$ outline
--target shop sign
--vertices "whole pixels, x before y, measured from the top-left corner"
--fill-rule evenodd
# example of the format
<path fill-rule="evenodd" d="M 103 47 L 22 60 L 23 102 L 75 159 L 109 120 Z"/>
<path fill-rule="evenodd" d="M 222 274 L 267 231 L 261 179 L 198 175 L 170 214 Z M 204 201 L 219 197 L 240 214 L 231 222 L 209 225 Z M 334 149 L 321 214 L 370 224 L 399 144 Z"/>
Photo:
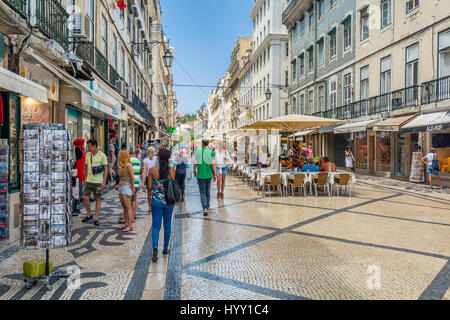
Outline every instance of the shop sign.
<path fill-rule="evenodd" d="M 43 86 L 47 89 L 47 95 L 48 99 L 55 101 L 59 101 L 59 79 L 55 78 L 51 73 L 39 68 L 34 65 L 27 62 L 22 59 L 20 74 L 23 77 L 39 84 Z"/>
<path fill-rule="evenodd" d="M 398 131 L 398 126 L 392 125 L 382 125 L 380 126 L 376 126 L 375 129 L 377 131 Z"/>
<path fill-rule="evenodd" d="M 356 139 L 365 139 L 367 135 L 366 136 L 366 132 L 360 132 L 356 135 Z"/>
<path fill-rule="evenodd" d="M 377 132 L 377 137 L 379 137 L 383 138 L 387 136 L 390 136 L 391 133 L 389 132 L 384 132 L 380 131 L 382 132 Z"/>
<path fill-rule="evenodd" d="M 116 108 L 111 108 L 110 106 L 106 105 L 99 101 L 98 101 L 90 96 L 90 101 L 89 105 L 94 108 L 99 110 L 108 115 L 118 118 L 120 117 L 121 106 L 119 102 L 103 90 L 99 88 L 97 80 L 91 81 L 85 81 L 90 89 L 102 98 L 108 101 L 112 101 Z"/>
<path fill-rule="evenodd" d="M 426 127 L 426 132 L 440 131 L 444 130 L 444 125 L 440 124 L 441 125 L 431 125 Z"/>

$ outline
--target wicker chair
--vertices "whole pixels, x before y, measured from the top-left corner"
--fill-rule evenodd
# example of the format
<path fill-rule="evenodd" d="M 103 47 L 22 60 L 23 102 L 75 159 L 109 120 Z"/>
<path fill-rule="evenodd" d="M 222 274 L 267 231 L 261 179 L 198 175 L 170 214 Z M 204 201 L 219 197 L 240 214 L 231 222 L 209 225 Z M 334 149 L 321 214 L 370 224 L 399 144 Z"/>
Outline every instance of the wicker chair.
<path fill-rule="evenodd" d="M 317 187 L 318 186 L 322 186 L 325 191 L 325 186 L 327 189 L 328 195 L 330 198 L 330 185 L 328 182 L 328 172 L 319 172 L 318 174 L 318 178 L 316 179 L 314 179 L 314 185 L 315 189 L 316 197 L 318 196 Z"/>
<path fill-rule="evenodd" d="M 296 173 L 295 175 L 294 173 L 294 178 L 288 180 L 288 184 L 291 188 L 292 194 L 294 198 L 295 194 L 295 188 L 302 188 L 304 192 L 304 196 L 306 197 L 306 184 L 305 182 L 306 178 L 306 174 L 304 173 Z"/>
<path fill-rule="evenodd" d="M 342 173 L 340 174 L 339 175 L 339 179 L 335 179 L 335 186 L 338 197 L 340 194 L 340 189 L 341 191 L 344 187 L 351 198 L 351 193 L 350 182 L 351 174 L 349 173 Z"/>
<path fill-rule="evenodd" d="M 269 194 L 271 198 L 271 187 L 273 188 L 277 187 L 281 197 L 282 195 L 282 193 L 280 183 L 281 174 L 273 174 L 268 177 L 265 178 L 263 189 L 263 195 L 264 193 L 264 188 L 267 187 L 267 190 L 270 191 Z"/>

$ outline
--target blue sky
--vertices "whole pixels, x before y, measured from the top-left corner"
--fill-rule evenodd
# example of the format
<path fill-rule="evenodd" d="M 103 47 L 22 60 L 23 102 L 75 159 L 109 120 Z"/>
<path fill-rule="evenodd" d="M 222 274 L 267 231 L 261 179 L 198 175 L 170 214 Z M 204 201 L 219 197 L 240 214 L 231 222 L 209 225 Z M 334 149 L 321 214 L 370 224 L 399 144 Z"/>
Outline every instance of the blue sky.
<path fill-rule="evenodd" d="M 251 37 L 252 29 L 250 14 L 254 4 L 254 0 L 161 0 L 162 16 L 162 23 L 165 33 L 171 44 L 175 49 L 175 57 L 177 61 L 173 62 L 174 84 L 193 84 L 193 82 L 183 70 L 180 64 L 199 85 L 216 85 L 220 78 L 225 75 L 230 63 L 230 55 L 234 44 L 240 35 L 244 37 Z M 174 89 L 177 93 L 178 107 L 178 113 L 182 114 L 195 112 L 203 102 L 207 104 L 207 96 L 214 88 L 180 87 L 175 86 Z"/>

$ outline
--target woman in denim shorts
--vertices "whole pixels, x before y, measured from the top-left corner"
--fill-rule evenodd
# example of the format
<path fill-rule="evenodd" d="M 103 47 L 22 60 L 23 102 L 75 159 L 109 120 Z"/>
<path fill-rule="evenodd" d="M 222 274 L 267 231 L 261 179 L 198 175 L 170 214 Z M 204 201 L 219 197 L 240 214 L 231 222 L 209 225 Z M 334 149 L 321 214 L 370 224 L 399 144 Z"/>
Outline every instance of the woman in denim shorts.
<path fill-rule="evenodd" d="M 119 191 L 119 195 L 121 203 L 124 209 L 124 226 L 119 228 L 123 232 L 129 232 L 133 231 L 133 216 L 132 203 L 131 201 L 132 197 L 136 192 L 134 184 L 134 176 L 133 169 L 130 158 L 130 154 L 125 150 L 119 151 L 118 164 L 118 169 L 119 179 L 118 183 L 115 188 L 115 189 Z"/>

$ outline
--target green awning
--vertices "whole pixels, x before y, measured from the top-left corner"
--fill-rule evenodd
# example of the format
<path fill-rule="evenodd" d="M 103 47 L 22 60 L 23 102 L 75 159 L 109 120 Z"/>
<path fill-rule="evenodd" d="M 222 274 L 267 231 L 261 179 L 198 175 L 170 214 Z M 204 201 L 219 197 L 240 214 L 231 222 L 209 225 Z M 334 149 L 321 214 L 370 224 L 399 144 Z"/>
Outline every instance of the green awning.
<path fill-rule="evenodd" d="M 317 43 L 319 43 L 324 40 L 324 36 L 323 36 L 319 37 L 319 39 L 317 41 Z"/>
<path fill-rule="evenodd" d="M 328 35 L 332 34 L 332 33 L 336 32 L 336 26 L 335 26 L 328 31 Z"/>
<path fill-rule="evenodd" d="M 341 24 L 343 24 L 347 23 L 347 21 L 351 19 L 351 14 L 348 14 L 350 15 L 346 15 L 348 16 L 344 18 L 341 22 Z"/>
<path fill-rule="evenodd" d="M 312 43 L 306 50 L 308 51 L 313 50 L 314 45 Z"/>
<path fill-rule="evenodd" d="M 291 64 L 297 63 L 296 62 L 296 58 L 294 58 L 293 60 L 292 58 Z"/>
<path fill-rule="evenodd" d="M 300 59 L 303 55 L 304 57 L 304 52 L 302 52 L 303 53 L 300 53 L 299 57 Z"/>

